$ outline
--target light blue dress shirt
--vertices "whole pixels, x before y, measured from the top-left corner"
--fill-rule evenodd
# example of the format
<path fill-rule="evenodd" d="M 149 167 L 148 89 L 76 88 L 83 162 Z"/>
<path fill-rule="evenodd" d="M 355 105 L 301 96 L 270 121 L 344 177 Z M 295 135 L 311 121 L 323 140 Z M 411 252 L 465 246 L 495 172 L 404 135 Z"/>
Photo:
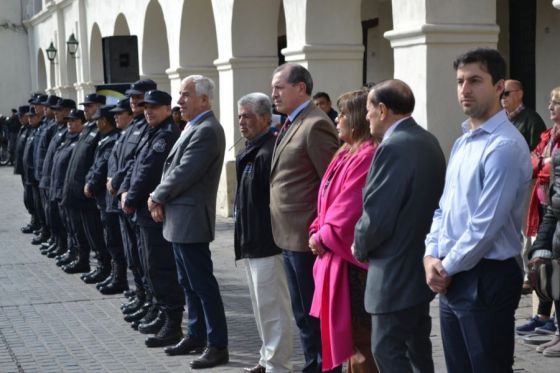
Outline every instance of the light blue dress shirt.
<path fill-rule="evenodd" d="M 430 232 L 427 237 L 425 255 L 441 258 L 444 269 L 451 275 L 471 269 L 482 259 L 505 260 L 519 255 L 522 247 L 521 230 L 523 202 L 527 195 L 532 173 L 529 149 L 524 139 L 515 127 L 509 122 L 504 109 L 493 116 L 477 129 L 471 130 L 468 120 L 462 124 L 464 134 L 454 143 L 447 170 L 444 191 L 439 203 L 439 207 L 435 212 Z"/>

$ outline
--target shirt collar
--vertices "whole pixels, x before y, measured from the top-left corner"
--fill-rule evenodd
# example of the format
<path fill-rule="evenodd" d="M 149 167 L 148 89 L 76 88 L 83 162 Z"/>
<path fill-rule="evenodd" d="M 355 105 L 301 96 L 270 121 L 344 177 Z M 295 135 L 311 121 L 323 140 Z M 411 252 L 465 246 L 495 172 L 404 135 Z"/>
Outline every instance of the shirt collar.
<path fill-rule="evenodd" d="M 302 111 L 309 105 L 311 101 L 309 100 L 307 101 L 306 101 L 300 105 L 288 115 L 288 117 L 291 123 L 294 123 L 295 120 L 300 113 Z"/>
<path fill-rule="evenodd" d="M 199 114 L 189 121 L 190 125 L 195 124 L 199 121 L 211 111 L 210 109 Z"/>
<path fill-rule="evenodd" d="M 393 123 L 387 130 L 384 135 L 382 141 L 384 141 L 392 135 L 398 125 L 405 120 L 411 117 L 409 116 L 402 118 Z"/>
<path fill-rule="evenodd" d="M 525 107 L 524 106 L 522 102 L 517 108 L 510 113 L 506 113 L 509 119 L 511 119 L 513 118 L 523 111 Z"/>
<path fill-rule="evenodd" d="M 491 133 L 495 131 L 503 122 L 507 122 L 508 118 L 505 110 L 500 110 L 486 121 L 481 126 L 476 129 L 472 130 L 470 126 L 470 119 L 465 120 L 461 125 L 463 133 L 469 133 L 472 135 L 479 133 L 482 131 L 487 133 Z"/>

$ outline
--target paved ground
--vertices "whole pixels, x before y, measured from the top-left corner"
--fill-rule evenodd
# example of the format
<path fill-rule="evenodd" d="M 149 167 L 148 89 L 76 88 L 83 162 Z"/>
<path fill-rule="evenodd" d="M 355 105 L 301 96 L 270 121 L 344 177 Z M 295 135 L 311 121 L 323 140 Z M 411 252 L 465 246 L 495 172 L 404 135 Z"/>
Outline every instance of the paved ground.
<path fill-rule="evenodd" d="M 13 176 L 11 168 L 0 168 L 0 373 L 29 372 L 189 372 L 188 364 L 192 357 L 168 357 L 159 349 L 149 349 L 144 346 L 144 336 L 133 330 L 122 319 L 119 306 L 123 300 L 120 296 L 102 296 L 93 286 L 82 283 L 76 275 L 65 274 L 50 260 L 40 255 L 37 248 L 29 244 L 31 236 L 22 234 L 18 231 L 28 220 L 21 201 L 21 185 L 19 177 Z M 240 372 L 242 367 L 254 364 L 258 358 L 258 340 L 242 266 L 234 262 L 232 246 L 232 220 L 220 218 L 217 225 L 217 238 L 212 246 L 216 275 L 221 286 L 229 326 L 231 363 L 211 372 Z M 533 348 L 517 341 L 515 372 L 560 372 L 560 359 L 545 358 L 535 353 Z M 432 302 L 434 359 L 437 372 L 445 372 L 436 303 Z M 525 296 L 517 315 L 520 323 L 531 314 L 530 296 Z M 299 346 L 294 355 L 295 371 L 301 370 L 302 356 Z M 294 336 L 295 346 L 300 344 Z"/>

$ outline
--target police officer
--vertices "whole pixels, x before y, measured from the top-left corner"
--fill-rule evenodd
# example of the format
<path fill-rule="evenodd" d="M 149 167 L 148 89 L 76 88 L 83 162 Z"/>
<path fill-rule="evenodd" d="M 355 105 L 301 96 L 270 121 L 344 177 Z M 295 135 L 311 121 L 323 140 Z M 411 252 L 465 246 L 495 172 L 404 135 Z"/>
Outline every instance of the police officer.
<path fill-rule="evenodd" d="M 23 152 L 23 174 L 24 176 L 26 189 L 31 203 L 33 207 L 33 211 L 36 217 L 36 221 L 40 222 L 42 220 L 38 217 L 39 212 L 42 208 L 39 194 L 38 181 L 35 177 L 34 168 L 35 163 L 34 162 L 35 152 L 38 146 L 38 141 L 37 130 L 41 122 L 41 114 L 35 111 L 35 108 L 31 107 L 25 115 L 29 123 L 29 127 L 30 127 Z"/>
<path fill-rule="evenodd" d="M 111 257 L 111 273 L 114 273 L 110 283 L 114 284 L 108 290 L 106 286 L 100 288 L 104 294 L 114 294 L 128 289 L 128 284 L 126 278 L 126 268 L 124 264 L 123 244 L 118 221 L 118 213 L 107 213 L 106 188 L 108 165 L 108 161 L 116 142 L 120 135 L 120 131 L 117 129 L 112 110 L 115 106 L 104 106 L 99 109 L 93 118 L 97 123 L 98 133 L 102 136 L 95 151 L 94 162 L 87 175 L 84 190 L 85 197 L 94 198 L 100 213 L 106 247 Z M 115 268 L 118 259 L 121 270 L 117 272 Z M 100 262 L 104 262 L 110 259 L 104 259 Z M 106 278 L 111 277 L 109 272 Z"/>
<path fill-rule="evenodd" d="M 41 251 L 51 258 L 66 252 L 66 245 L 61 246 L 59 241 L 62 235 L 59 216 L 58 203 L 53 203 L 49 195 L 52 161 L 55 152 L 64 138 L 67 132 L 66 122 L 64 118 L 69 115 L 70 111 L 76 108 L 75 100 L 67 99 L 62 99 L 56 96 L 50 95 L 45 102 L 45 117 L 52 118 L 54 133 L 51 139 L 46 152 L 43 163 L 41 177 L 39 185 L 42 195 L 45 199 L 45 210 L 47 223 L 51 232 L 51 244 Z"/>
<path fill-rule="evenodd" d="M 119 222 L 122 212 L 119 206 L 117 197 L 113 195 L 104 186 L 106 201 L 106 212 L 110 219 L 116 219 L 114 225 L 120 231 L 117 233 L 121 240 L 121 246 L 114 246 L 114 250 L 107 245 L 112 258 L 111 274 L 102 282 L 96 285 L 97 289 L 103 294 L 114 294 L 125 291 L 128 287 L 127 276 L 127 260 L 125 254 Z M 111 181 L 113 174 L 118 170 L 118 156 L 122 148 L 123 143 L 123 139 L 129 125 L 133 119 L 133 115 L 128 98 L 124 98 L 118 102 L 115 108 L 111 109 L 119 134 L 108 160 L 107 167 L 107 182 Z"/>
<path fill-rule="evenodd" d="M 93 163 L 95 149 L 100 139 L 100 135 L 97 130 L 96 123 L 92 118 L 97 111 L 105 102 L 105 96 L 93 93 L 87 96 L 83 103 L 85 117 L 88 122 L 84 126 L 69 162 L 66 174 L 61 204 L 66 208 L 72 225 L 71 229 L 75 235 L 75 239 L 78 243 L 76 260 L 67 265 L 62 267 L 65 272 L 70 273 L 88 272 L 84 279 L 91 283 L 102 281 L 108 275 L 109 269 L 106 253 L 106 247 L 104 242 L 99 211 L 94 200 L 87 198 L 83 193 L 86 175 Z M 89 254 L 92 249 L 98 253 L 98 267 L 90 273 Z"/>
<path fill-rule="evenodd" d="M 179 286 L 173 251 L 171 244 L 163 238 L 163 225 L 153 220 L 147 206 L 148 195 L 159 184 L 165 160 L 173 145 L 179 136 L 179 129 L 171 120 L 171 96 L 163 91 L 153 90 L 146 93 L 144 97 L 144 112 L 149 128 L 139 144 L 127 191 L 121 196 L 122 208 L 125 214 L 134 214 L 140 230 L 142 256 L 144 260 L 144 269 L 153 294 L 154 302 L 159 312 L 156 318 L 140 324 L 138 328 L 140 332 L 147 334 L 154 333 L 155 335 L 147 338 L 145 342 L 148 347 L 159 347 L 176 344 L 182 337 L 181 322 L 185 300 L 182 288 Z"/>
<path fill-rule="evenodd" d="M 118 197 L 127 191 L 124 182 L 131 170 L 136 149 L 148 126 L 144 116 L 142 104 L 145 92 L 156 89 L 156 83 L 151 80 L 139 80 L 131 85 L 126 92 L 134 118 L 122 139 L 122 147 L 117 155 L 117 166 L 107 183 L 107 190 L 114 196 Z M 130 216 L 120 215 L 120 225 L 128 266 L 133 275 L 136 289 L 134 298 L 128 303 L 123 305 L 122 309 L 127 321 L 133 322 L 138 321 L 146 315 L 149 304 L 145 305 L 146 299 L 151 296 L 146 294 L 147 283 L 145 283 L 139 253 L 139 243 L 137 226 Z"/>
<path fill-rule="evenodd" d="M 53 231 L 58 239 L 57 243 L 60 251 L 66 251 L 64 254 L 57 257 L 57 266 L 68 264 L 73 260 L 77 254 L 78 243 L 75 240 L 77 235 L 71 230 L 72 224 L 67 209 L 61 205 L 65 177 L 69 162 L 86 119 L 82 110 L 72 109 L 65 117 L 59 117 L 65 111 L 61 110 L 55 110 L 55 117 L 58 123 L 66 123 L 67 131 L 59 145 L 55 150 L 52 159 L 52 166 L 50 170 L 49 193 L 48 193 L 51 206 L 56 206 L 56 208 L 52 208 L 52 213 Z"/>
<path fill-rule="evenodd" d="M 21 125 L 16 142 L 14 158 L 14 174 L 21 176 L 22 183 L 24 191 L 23 196 L 24 205 L 28 211 L 31 217 L 31 221 L 25 226 L 21 228 L 22 233 L 27 233 L 25 234 L 33 233 L 34 230 L 38 229 L 38 224 L 34 210 L 31 187 L 26 184 L 25 179 L 23 157 L 26 141 L 29 134 L 33 129 L 29 125 L 28 117 L 24 115 L 29 111 L 30 107 L 27 105 L 18 106 L 17 116 L 18 114 L 18 120 L 21 124 Z"/>

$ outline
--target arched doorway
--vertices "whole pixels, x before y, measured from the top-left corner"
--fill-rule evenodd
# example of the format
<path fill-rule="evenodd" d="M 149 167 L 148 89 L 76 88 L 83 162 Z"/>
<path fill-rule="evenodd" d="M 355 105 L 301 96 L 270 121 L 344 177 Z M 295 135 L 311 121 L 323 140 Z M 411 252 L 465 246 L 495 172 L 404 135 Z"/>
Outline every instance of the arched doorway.
<path fill-rule="evenodd" d="M 152 79 L 158 83 L 158 89 L 169 92 L 170 88 L 169 80 L 165 72 L 169 67 L 169 54 L 167 32 L 166 26 L 161 7 L 157 0 L 152 0 L 148 5 L 145 16 L 142 46 L 141 69 L 141 76 Z"/>
<path fill-rule="evenodd" d="M 46 91 L 47 87 L 47 76 L 45 62 L 44 53 L 42 49 L 39 49 L 37 56 L 37 90 L 42 91 Z"/>

